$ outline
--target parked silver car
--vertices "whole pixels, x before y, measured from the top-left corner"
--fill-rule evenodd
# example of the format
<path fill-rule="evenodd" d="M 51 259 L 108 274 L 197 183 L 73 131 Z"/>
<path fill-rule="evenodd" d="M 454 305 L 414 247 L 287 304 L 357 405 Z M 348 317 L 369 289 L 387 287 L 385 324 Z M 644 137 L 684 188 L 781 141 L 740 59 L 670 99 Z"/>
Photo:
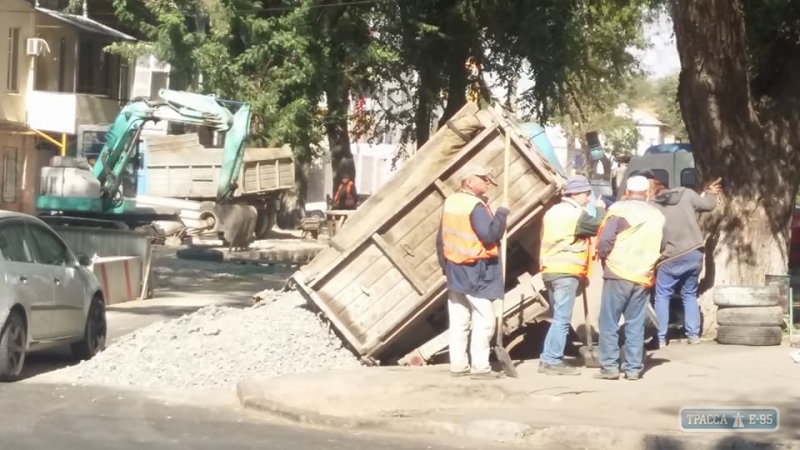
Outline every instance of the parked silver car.
<path fill-rule="evenodd" d="M 0 211 L 0 326 L 0 381 L 12 381 L 18 378 L 24 365 L 26 353 L 69 344 L 75 356 L 81 359 L 88 359 L 104 349 L 107 329 L 104 299 L 99 281 L 90 269 L 91 261 L 86 255 L 76 256 L 55 231 L 38 218 L 20 213 Z"/>

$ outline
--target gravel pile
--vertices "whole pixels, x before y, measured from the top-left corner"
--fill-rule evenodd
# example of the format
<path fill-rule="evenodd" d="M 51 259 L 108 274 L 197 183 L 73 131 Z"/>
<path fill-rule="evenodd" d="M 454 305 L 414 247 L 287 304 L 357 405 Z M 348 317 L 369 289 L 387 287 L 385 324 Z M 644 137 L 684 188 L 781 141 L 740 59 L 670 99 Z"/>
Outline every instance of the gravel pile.
<path fill-rule="evenodd" d="M 153 324 L 120 338 L 91 360 L 44 375 L 53 381 L 141 388 L 172 389 L 203 388 L 229 388 L 245 378 L 255 376 L 260 378 L 312 371 L 361 366 L 353 354 L 341 345 L 341 341 L 310 311 L 302 307 L 305 302 L 298 292 L 264 291 L 253 297 L 259 301 L 254 306 L 242 309 L 216 306 L 209 306 L 179 318 Z"/>

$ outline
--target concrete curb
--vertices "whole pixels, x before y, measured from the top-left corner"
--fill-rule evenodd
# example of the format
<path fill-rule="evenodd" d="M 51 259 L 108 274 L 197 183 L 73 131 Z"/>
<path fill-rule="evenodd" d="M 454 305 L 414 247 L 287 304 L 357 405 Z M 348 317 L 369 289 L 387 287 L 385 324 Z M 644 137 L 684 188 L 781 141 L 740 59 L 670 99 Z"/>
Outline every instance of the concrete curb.
<path fill-rule="evenodd" d="M 488 420 L 473 421 L 465 424 L 447 421 L 398 417 L 379 419 L 367 419 L 348 417 L 333 416 L 292 407 L 266 398 L 256 382 L 245 381 L 237 384 L 237 396 L 242 407 L 297 423 L 340 429 L 425 434 L 466 437 L 499 442 L 509 442 L 524 443 L 524 436 L 533 429 L 529 425 L 521 422 L 499 420 Z"/>
<path fill-rule="evenodd" d="M 389 419 L 367 419 L 326 415 L 312 411 L 291 407 L 265 397 L 257 382 L 243 381 L 237 385 L 237 396 L 243 408 L 302 424 L 339 429 L 442 435 L 521 445 L 535 449 L 566 448 L 636 450 L 642 449 L 693 450 L 800 450 L 800 442 L 791 441 L 785 442 L 771 440 L 766 436 L 741 436 L 719 435 L 715 436 L 656 431 L 650 433 L 615 428 L 578 425 L 564 425 L 537 427 L 521 422 L 489 419 L 460 423 L 427 419 L 411 419 L 400 416 Z"/>

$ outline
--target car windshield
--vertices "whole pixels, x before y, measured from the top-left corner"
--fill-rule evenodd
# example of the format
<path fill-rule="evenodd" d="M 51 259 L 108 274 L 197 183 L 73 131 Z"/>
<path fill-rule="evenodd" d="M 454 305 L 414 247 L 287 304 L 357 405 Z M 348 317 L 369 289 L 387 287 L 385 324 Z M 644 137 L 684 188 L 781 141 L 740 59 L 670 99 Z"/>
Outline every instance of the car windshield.
<path fill-rule="evenodd" d="M 591 182 L 592 188 L 596 196 L 613 196 L 613 191 L 612 187 L 610 183 L 603 182 L 599 183 L 595 182 Z"/>
<path fill-rule="evenodd" d="M 645 155 L 652 154 L 673 153 L 683 151 L 692 152 L 692 148 L 690 143 L 674 143 L 670 144 L 661 144 L 652 146 L 646 149 L 644 153 Z"/>

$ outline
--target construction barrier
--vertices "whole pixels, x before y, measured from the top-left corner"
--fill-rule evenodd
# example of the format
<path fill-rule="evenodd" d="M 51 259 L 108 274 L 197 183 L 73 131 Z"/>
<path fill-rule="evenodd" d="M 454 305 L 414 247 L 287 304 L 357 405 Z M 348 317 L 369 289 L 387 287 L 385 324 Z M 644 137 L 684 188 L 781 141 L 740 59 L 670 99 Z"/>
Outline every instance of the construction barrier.
<path fill-rule="evenodd" d="M 104 296 L 107 305 L 111 305 L 138 299 L 141 293 L 142 271 L 142 259 L 139 257 L 120 256 L 122 257 L 111 257 L 97 258 L 91 268 L 101 284 Z"/>
<path fill-rule="evenodd" d="M 136 283 L 132 285 L 133 298 L 147 299 L 152 297 L 152 266 L 149 262 L 153 256 L 151 242 L 146 234 L 130 230 L 108 229 L 72 226 L 52 226 L 74 253 L 82 253 L 91 258 L 96 255 L 104 260 L 110 260 L 116 257 L 129 257 L 138 258 L 139 263 L 135 264 L 137 272 L 135 276 Z M 148 286 L 142 286 L 143 279 Z"/>

